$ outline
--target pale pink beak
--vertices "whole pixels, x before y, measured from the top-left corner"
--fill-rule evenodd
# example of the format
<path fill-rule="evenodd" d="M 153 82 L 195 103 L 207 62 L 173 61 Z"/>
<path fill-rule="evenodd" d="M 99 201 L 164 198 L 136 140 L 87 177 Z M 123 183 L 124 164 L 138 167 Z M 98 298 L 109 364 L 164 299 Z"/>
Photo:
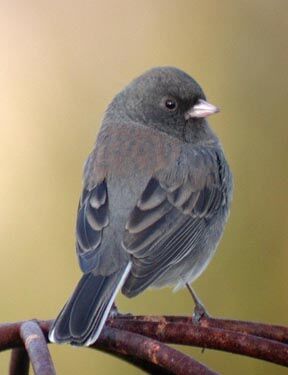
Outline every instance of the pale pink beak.
<path fill-rule="evenodd" d="M 202 99 L 199 99 L 195 105 L 189 110 L 187 111 L 185 115 L 185 119 L 187 120 L 191 118 L 204 118 L 220 111 L 220 109 L 212 104 Z"/>

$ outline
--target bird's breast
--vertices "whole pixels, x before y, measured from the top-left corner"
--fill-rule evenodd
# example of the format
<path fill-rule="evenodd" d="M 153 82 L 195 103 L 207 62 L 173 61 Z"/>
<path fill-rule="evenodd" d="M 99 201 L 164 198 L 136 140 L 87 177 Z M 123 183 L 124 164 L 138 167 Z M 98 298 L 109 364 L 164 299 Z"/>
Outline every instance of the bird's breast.
<path fill-rule="evenodd" d="M 120 125 L 116 126 L 108 123 L 99 133 L 95 149 L 90 156 L 88 163 L 89 173 L 85 173 L 88 179 L 92 176 L 96 176 L 98 181 L 111 175 L 114 178 L 126 179 L 128 185 L 130 180 L 134 180 L 135 175 L 152 176 L 160 169 L 167 167 L 171 163 L 176 160 L 180 152 L 180 145 L 179 140 L 173 138 L 163 133 L 145 126 L 125 125 Z"/>

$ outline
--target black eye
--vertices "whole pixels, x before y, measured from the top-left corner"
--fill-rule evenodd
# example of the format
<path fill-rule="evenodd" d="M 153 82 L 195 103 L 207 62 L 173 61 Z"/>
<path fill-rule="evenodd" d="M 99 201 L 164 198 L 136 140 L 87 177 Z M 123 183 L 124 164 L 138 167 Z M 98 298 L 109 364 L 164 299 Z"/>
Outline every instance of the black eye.
<path fill-rule="evenodd" d="M 175 99 L 169 98 L 170 99 L 166 99 L 165 103 L 165 107 L 170 111 L 172 111 L 176 110 L 177 106 L 177 103 Z"/>

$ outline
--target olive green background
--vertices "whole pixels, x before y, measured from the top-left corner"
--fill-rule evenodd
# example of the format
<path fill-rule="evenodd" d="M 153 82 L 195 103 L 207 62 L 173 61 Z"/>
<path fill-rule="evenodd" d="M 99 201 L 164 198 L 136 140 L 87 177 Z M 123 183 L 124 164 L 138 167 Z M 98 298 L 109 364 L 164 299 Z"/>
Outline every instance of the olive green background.
<path fill-rule="evenodd" d="M 221 107 L 221 112 L 209 121 L 221 139 L 234 174 L 235 186 L 231 216 L 217 254 L 205 273 L 193 285 L 212 315 L 288 325 L 287 225 L 288 151 L 287 111 L 288 107 L 288 42 L 288 2 L 284 0 L 198 1 L 115 1 L 62 0 L 42 1 L 0 1 L 0 167 L 1 175 L 0 246 L 1 252 L 0 273 L 1 299 L 0 322 L 32 318 L 50 319 L 56 315 L 72 291 L 80 275 L 74 249 L 74 224 L 81 184 L 82 165 L 95 140 L 103 112 L 111 99 L 127 82 L 150 67 L 160 65 L 175 65 L 185 70 L 199 81 L 211 102 Z M 52 345 L 51 352 L 59 374 L 135 374 L 141 372 L 112 357 L 92 350 Z M 149 291 L 132 300 L 118 296 L 120 309 L 138 314 L 192 314 L 193 304 L 186 290 L 172 294 L 171 290 Z M 285 374 L 285 369 L 264 362 L 225 353 L 195 348 L 184 350 L 223 374 Z M 7 373 L 9 353 L 1 353 L 0 358 L 0 373 Z"/>

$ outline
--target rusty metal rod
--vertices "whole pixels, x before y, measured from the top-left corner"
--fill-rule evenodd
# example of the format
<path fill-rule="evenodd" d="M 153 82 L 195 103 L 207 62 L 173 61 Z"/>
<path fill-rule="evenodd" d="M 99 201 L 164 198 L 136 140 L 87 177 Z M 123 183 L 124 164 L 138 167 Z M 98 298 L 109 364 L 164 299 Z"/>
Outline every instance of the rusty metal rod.
<path fill-rule="evenodd" d="M 18 347 L 20 348 L 15 348 L 12 350 L 10 364 L 9 371 L 9 375 L 28 375 L 29 373 L 29 357 L 24 347 Z"/>
<path fill-rule="evenodd" d="M 135 357 L 166 369 L 172 374 L 183 375 L 216 375 L 216 373 L 187 355 L 180 352 L 156 340 L 134 333 L 113 328 L 107 327 L 102 333 L 96 344 L 92 346 L 95 348 L 105 348 L 105 350 L 114 351 L 126 355 L 131 355 Z"/>
<path fill-rule="evenodd" d="M 20 335 L 22 339 L 29 356 L 35 375 L 57 375 L 51 358 L 45 338 L 41 329 L 37 323 L 33 321 L 27 321 L 21 325 L 20 330 Z"/>

